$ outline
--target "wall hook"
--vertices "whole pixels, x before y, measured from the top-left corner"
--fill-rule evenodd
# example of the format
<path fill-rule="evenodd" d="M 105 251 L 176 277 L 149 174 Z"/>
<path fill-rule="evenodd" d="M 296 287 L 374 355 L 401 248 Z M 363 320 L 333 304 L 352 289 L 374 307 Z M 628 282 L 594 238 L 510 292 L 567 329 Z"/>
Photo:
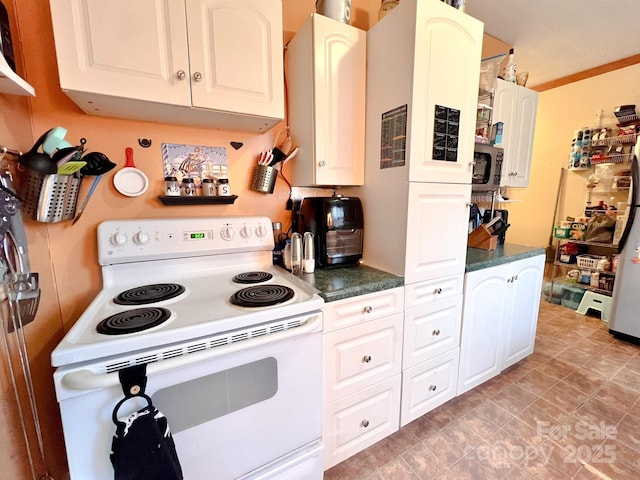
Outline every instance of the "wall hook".
<path fill-rule="evenodd" d="M 144 148 L 149 148 L 152 144 L 152 139 L 140 138 L 138 140 L 139 145 Z"/>

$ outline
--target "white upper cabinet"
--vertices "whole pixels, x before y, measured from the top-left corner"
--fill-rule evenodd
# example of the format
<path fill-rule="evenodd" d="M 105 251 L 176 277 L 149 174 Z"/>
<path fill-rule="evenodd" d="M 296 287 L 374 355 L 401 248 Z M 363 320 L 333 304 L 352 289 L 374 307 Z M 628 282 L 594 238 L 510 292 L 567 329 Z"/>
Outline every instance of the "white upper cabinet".
<path fill-rule="evenodd" d="M 498 80 L 494 99 L 492 123 L 503 122 L 503 145 L 505 153 L 502 174 L 502 186 L 515 187 L 527 187 L 529 182 L 538 100 L 538 93 L 534 91 L 503 80 Z"/>
<path fill-rule="evenodd" d="M 364 181 L 365 99 L 366 91 L 366 33 L 354 27 L 318 14 L 312 14 L 307 20 L 287 47 L 286 71 L 290 130 L 293 140 L 300 148 L 297 158 L 291 165 L 292 183 L 297 186 L 363 185 Z"/>
<path fill-rule="evenodd" d="M 95 0 L 50 0 L 61 88 L 86 113 L 99 115 L 258 132 L 266 131 L 284 118 L 281 0 L 246 0 L 242 2 L 226 0 L 113 0 L 106 2 Z"/>
<path fill-rule="evenodd" d="M 444 3 L 436 0 L 404 0 L 367 32 L 367 163 L 375 168 L 394 169 L 408 165 L 408 182 L 471 183 L 477 109 L 477 100 L 483 29 L 483 23 Z"/>

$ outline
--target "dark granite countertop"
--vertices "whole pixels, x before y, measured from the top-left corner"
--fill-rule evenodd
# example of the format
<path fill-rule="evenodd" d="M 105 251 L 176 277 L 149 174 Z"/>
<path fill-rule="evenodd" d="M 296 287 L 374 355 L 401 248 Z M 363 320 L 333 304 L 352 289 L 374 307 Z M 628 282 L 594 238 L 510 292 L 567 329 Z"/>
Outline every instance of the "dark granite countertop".
<path fill-rule="evenodd" d="M 483 269 L 539 255 L 545 255 L 545 249 L 540 247 L 535 247 L 513 244 L 505 244 L 491 251 L 469 247 L 467 248 L 466 266 L 465 271 L 469 272 Z"/>
<path fill-rule="evenodd" d="M 302 279 L 318 290 L 319 294 L 326 302 L 330 302 L 383 290 L 404 286 L 404 278 L 363 265 L 358 265 L 323 269 L 316 268 L 314 273 L 299 275 Z"/>

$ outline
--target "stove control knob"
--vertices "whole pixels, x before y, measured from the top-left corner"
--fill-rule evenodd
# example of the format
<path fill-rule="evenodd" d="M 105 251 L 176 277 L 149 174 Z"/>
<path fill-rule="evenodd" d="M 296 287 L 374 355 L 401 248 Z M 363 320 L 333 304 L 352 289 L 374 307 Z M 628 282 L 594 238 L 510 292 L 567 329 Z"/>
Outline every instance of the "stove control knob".
<path fill-rule="evenodd" d="M 235 231 L 231 225 L 227 225 L 221 229 L 220 234 L 222 239 L 228 241 L 232 240 L 235 236 L 236 235 Z"/>
<path fill-rule="evenodd" d="M 117 247 L 121 247 L 125 245 L 128 241 L 127 237 L 124 233 L 120 232 L 117 232 L 111 236 L 110 240 L 111 244 Z"/>
<path fill-rule="evenodd" d="M 240 231 L 240 236 L 244 239 L 248 239 L 252 236 L 252 232 L 251 228 L 245 225 L 245 226 L 242 227 Z"/>
<path fill-rule="evenodd" d="M 138 231 L 133 237 L 133 241 L 138 245 L 145 245 L 150 242 L 150 237 L 148 233 L 142 231 Z"/>
<path fill-rule="evenodd" d="M 264 238 L 267 234 L 267 229 L 263 226 L 265 225 L 260 224 L 256 229 L 256 235 L 260 238 Z"/>

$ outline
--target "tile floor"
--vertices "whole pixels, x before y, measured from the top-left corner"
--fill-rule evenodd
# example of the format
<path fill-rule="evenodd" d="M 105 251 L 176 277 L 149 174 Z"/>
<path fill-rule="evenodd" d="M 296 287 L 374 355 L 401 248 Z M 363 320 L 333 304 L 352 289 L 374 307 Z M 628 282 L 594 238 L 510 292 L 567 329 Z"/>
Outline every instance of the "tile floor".
<path fill-rule="evenodd" d="M 607 324 L 596 317 L 579 315 L 570 309 L 542 301 L 541 305 L 534 353 L 493 379 L 421 417 L 392 435 L 325 472 L 324 480 L 437 480 L 494 479 L 517 480 L 609 479 L 640 479 L 640 347 L 614 338 L 608 333 Z"/>

